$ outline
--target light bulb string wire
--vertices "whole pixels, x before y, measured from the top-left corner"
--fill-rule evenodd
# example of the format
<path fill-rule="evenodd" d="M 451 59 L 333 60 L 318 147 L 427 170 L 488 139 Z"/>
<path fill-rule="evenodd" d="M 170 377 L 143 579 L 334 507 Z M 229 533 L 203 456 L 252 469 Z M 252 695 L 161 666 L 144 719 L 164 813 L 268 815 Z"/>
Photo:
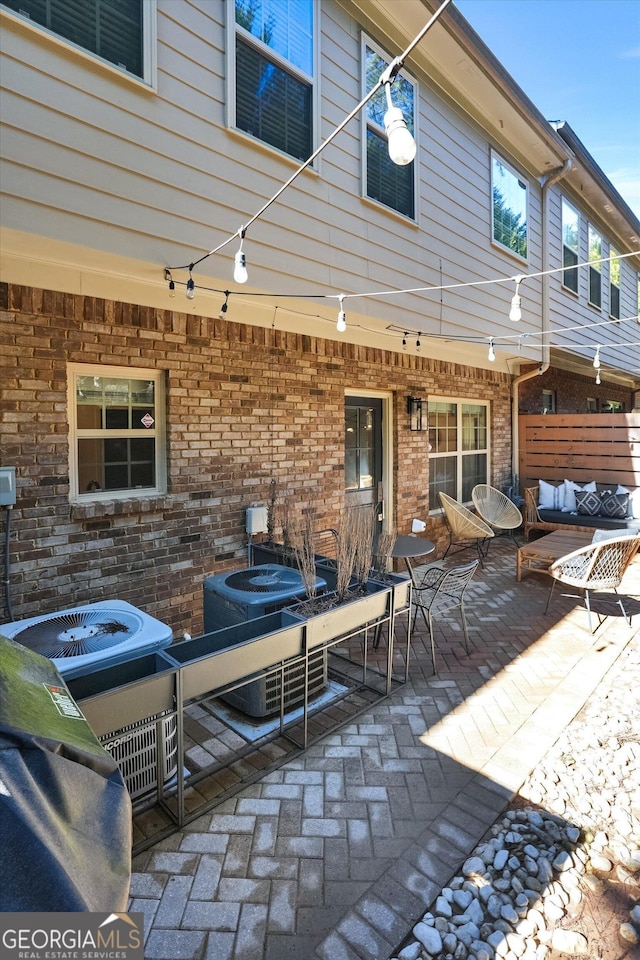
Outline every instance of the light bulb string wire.
<path fill-rule="evenodd" d="M 576 270 L 640 255 L 640 249 L 623 254 L 618 254 L 593 260 L 584 261 L 567 268 L 563 266 L 526 274 L 460 282 L 422 287 L 377 291 L 349 294 L 342 293 L 338 294 L 295 293 L 253 292 L 247 295 L 239 291 L 230 291 L 204 286 L 198 286 L 199 291 L 238 296 L 262 297 L 276 299 L 316 299 L 337 300 L 341 303 L 349 299 L 370 298 L 419 293 L 432 293 L 455 289 L 485 286 L 515 282 L 519 285 L 527 280 L 563 273 L 568 269 Z M 173 280 L 170 270 L 175 269 L 190 269 L 194 264 L 183 267 L 165 268 L 165 280 Z M 519 339 L 523 334 L 496 335 L 495 339 Z M 174 284 L 185 286 L 185 281 L 174 280 Z M 620 322 L 617 320 L 609 320 L 602 323 Z M 580 327 L 566 328 L 565 330 L 580 329 Z M 535 333 L 530 335 L 544 335 L 544 333 Z"/>
<path fill-rule="evenodd" d="M 168 271 L 191 269 L 217 253 L 238 237 L 243 240 L 247 230 L 268 210 L 293 183 L 302 172 L 313 163 L 320 154 L 355 117 L 384 84 L 392 84 L 409 55 L 429 30 L 452 0 L 444 0 L 440 6 L 400 56 L 396 57 L 380 76 L 375 84 L 360 102 L 341 122 L 306 160 L 294 172 L 280 187 L 276 192 L 243 226 L 217 246 L 189 264 L 164 268 Z"/>

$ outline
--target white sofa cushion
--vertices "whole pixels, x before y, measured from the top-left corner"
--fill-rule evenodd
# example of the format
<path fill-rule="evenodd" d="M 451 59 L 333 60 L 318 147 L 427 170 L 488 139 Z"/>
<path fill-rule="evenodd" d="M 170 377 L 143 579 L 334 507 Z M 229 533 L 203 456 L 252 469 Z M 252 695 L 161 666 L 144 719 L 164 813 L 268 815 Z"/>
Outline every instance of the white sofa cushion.
<path fill-rule="evenodd" d="M 563 510 L 564 500 L 564 484 L 554 485 L 543 480 L 539 480 L 539 507 L 544 509 L 559 510 Z"/>

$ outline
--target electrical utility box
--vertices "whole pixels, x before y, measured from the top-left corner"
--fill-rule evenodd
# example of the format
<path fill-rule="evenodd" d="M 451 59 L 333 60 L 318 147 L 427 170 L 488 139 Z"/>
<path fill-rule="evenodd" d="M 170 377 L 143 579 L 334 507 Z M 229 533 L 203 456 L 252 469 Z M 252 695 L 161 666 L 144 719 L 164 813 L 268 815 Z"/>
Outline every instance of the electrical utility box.
<path fill-rule="evenodd" d="M 0 506 L 13 506 L 16 502 L 16 467 L 0 467 Z"/>

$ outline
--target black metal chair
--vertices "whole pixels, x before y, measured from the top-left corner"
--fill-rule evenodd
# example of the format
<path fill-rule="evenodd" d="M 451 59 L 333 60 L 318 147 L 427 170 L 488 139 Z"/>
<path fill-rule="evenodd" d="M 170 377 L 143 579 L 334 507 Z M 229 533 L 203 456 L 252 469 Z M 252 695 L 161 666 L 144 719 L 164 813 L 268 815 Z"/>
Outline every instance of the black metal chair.
<path fill-rule="evenodd" d="M 459 608 L 464 635 L 465 649 L 469 654 L 469 640 L 464 603 L 466 590 L 481 561 L 477 559 L 467 564 L 446 568 L 435 566 L 428 568 L 422 580 L 417 583 L 412 595 L 414 610 L 412 629 L 414 630 L 419 610 L 422 615 L 430 635 L 432 662 L 435 674 L 436 670 L 434 630 L 433 616 Z"/>

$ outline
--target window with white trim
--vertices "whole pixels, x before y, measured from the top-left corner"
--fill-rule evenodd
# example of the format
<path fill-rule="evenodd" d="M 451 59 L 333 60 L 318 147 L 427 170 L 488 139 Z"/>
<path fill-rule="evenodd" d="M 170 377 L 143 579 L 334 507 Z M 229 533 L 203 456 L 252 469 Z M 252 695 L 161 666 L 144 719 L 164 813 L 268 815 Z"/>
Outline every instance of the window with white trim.
<path fill-rule="evenodd" d="M 313 152 L 314 126 L 313 113 L 314 91 L 314 30 L 315 14 L 313 0 L 231 0 L 233 7 L 229 7 L 235 28 L 234 42 L 231 49 L 235 60 L 235 92 L 230 104 L 233 111 L 231 125 L 263 142 L 301 161 L 307 160 Z"/>
<path fill-rule="evenodd" d="M 150 20 L 156 4 L 143 4 L 143 0 L 1 0 L 5 5 L 24 18 L 125 71 L 151 83 L 149 57 L 144 56 L 149 40 Z"/>
<path fill-rule="evenodd" d="M 621 262 L 617 251 L 612 247 L 610 247 L 610 257 L 612 258 L 609 263 L 609 314 L 612 319 L 620 319 L 620 295 L 621 273 Z"/>
<path fill-rule="evenodd" d="M 556 395 L 555 391 L 547 389 L 543 389 L 541 399 L 541 408 L 543 414 L 552 413 L 556 413 Z"/>
<path fill-rule="evenodd" d="M 471 502 L 471 491 L 477 483 L 488 483 L 489 447 L 489 403 L 482 401 L 439 398 L 428 401 L 429 433 L 430 450 L 429 457 L 429 506 L 432 511 L 440 507 L 439 492 L 443 492 L 460 502 Z"/>
<path fill-rule="evenodd" d="M 366 104 L 365 157 L 364 167 L 365 175 L 365 196 L 379 202 L 415 221 L 416 161 L 400 166 L 390 159 L 384 121 L 387 104 L 385 89 L 383 85 Z M 391 95 L 394 106 L 401 109 L 408 129 L 417 141 L 416 118 L 416 105 L 418 101 L 417 83 L 402 70 L 391 85 Z M 364 96 L 370 92 L 391 62 L 390 58 L 371 41 L 363 37 L 362 63 L 364 72 L 363 81 Z"/>
<path fill-rule="evenodd" d="M 528 259 L 528 185 L 513 168 L 492 151 L 491 158 L 492 220 L 492 238 L 494 242 L 524 260 Z"/>
<path fill-rule="evenodd" d="M 579 238 L 579 214 L 563 197 L 562 202 L 562 248 L 563 262 L 562 285 L 574 293 L 578 294 L 578 271 L 576 267 L 579 260 L 578 250 Z"/>
<path fill-rule="evenodd" d="M 164 372 L 155 370 L 70 364 L 68 368 L 68 399 L 70 462 L 69 477 L 71 502 L 120 498 L 144 497 L 166 493 L 165 436 L 165 401 Z"/>
<path fill-rule="evenodd" d="M 602 257 L 602 235 L 589 223 L 588 230 L 588 249 L 589 271 L 589 294 L 588 301 L 590 305 L 601 308 L 602 302 L 602 265 L 599 261 Z"/>

